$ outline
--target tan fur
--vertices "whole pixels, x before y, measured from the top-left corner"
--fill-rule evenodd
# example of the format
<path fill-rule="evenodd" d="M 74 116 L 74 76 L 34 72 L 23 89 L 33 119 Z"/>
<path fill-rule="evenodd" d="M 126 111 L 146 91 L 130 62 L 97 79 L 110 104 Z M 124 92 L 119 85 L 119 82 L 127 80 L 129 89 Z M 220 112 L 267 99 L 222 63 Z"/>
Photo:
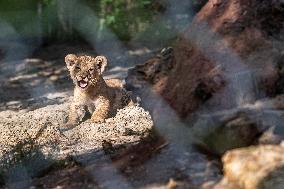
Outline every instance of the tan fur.
<path fill-rule="evenodd" d="M 127 105 L 132 101 L 130 92 L 125 91 L 122 87 L 122 81 L 115 79 L 103 80 L 102 74 L 107 64 L 107 60 L 106 57 L 102 56 L 93 57 L 84 55 L 82 56 L 77 56 L 73 54 L 70 54 L 65 57 L 65 61 L 71 77 L 75 85 L 74 92 L 73 102 L 71 103 L 69 117 L 68 122 L 64 128 L 69 128 L 82 121 L 87 111 L 92 114 L 91 119 L 94 123 L 100 123 L 105 121 L 105 119 L 115 114 L 117 109 Z"/>

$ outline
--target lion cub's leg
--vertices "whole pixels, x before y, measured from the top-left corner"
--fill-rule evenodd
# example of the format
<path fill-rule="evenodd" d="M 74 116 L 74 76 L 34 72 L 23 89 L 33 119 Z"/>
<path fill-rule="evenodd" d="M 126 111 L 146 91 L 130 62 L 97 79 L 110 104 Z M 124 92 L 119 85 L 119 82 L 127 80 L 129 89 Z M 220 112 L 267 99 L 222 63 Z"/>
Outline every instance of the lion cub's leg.
<path fill-rule="evenodd" d="M 100 123 L 104 122 L 107 117 L 108 117 L 110 110 L 110 100 L 102 96 L 98 97 L 95 101 L 96 108 L 92 115 L 91 120 L 95 123 Z"/>
<path fill-rule="evenodd" d="M 78 123 L 83 120 L 84 117 L 86 113 L 86 108 L 85 106 L 80 104 L 72 103 L 70 107 L 69 117 L 68 118 L 68 122 L 71 123 L 75 124 Z"/>
<path fill-rule="evenodd" d="M 71 129 L 76 126 L 79 122 L 83 120 L 83 119 L 86 114 L 86 107 L 84 105 L 78 104 L 74 102 L 72 102 L 70 106 L 69 114 L 67 123 L 63 126 L 60 128 L 63 130 L 67 130 Z"/>

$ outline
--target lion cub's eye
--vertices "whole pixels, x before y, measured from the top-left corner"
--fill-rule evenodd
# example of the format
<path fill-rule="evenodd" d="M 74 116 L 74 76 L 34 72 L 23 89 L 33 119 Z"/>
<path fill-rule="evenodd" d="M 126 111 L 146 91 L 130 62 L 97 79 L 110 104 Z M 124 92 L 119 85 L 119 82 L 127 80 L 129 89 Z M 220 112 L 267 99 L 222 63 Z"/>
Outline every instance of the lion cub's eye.
<path fill-rule="evenodd" d="M 80 71 L 82 69 L 78 66 L 77 66 L 74 68 L 78 71 Z"/>

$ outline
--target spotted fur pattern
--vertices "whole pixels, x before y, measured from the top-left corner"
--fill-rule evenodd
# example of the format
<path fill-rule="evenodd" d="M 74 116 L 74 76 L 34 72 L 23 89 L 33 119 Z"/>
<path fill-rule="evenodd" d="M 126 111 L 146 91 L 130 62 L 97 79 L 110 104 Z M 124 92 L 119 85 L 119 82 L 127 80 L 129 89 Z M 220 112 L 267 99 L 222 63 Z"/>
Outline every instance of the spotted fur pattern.
<path fill-rule="evenodd" d="M 78 123 L 83 120 L 84 117 L 87 112 L 91 113 L 91 121 L 95 123 L 100 123 L 105 121 L 105 119 L 115 114 L 117 109 L 132 103 L 131 94 L 122 88 L 122 82 L 116 79 L 104 80 L 102 75 L 107 65 L 107 61 L 106 57 L 102 56 L 93 57 L 84 55 L 79 56 L 72 54 L 70 54 L 65 57 L 65 61 L 71 77 L 75 86 L 74 91 L 74 95 L 73 100 L 70 107 L 70 111 L 67 124 L 64 126 L 64 130 L 70 128 Z"/>

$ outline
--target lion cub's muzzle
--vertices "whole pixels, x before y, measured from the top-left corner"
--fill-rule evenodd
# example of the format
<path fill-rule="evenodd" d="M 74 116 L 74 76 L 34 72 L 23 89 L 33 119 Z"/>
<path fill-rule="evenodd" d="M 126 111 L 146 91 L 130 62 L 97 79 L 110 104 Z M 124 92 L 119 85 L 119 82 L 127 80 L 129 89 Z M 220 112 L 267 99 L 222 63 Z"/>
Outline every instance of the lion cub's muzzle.
<path fill-rule="evenodd" d="M 77 85 L 82 89 L 86 89 L 87 88 L 89 84 L 89 80 L 88 77 L 82 77 L 80 76 L 76 78 L 77 80 Z"/>

